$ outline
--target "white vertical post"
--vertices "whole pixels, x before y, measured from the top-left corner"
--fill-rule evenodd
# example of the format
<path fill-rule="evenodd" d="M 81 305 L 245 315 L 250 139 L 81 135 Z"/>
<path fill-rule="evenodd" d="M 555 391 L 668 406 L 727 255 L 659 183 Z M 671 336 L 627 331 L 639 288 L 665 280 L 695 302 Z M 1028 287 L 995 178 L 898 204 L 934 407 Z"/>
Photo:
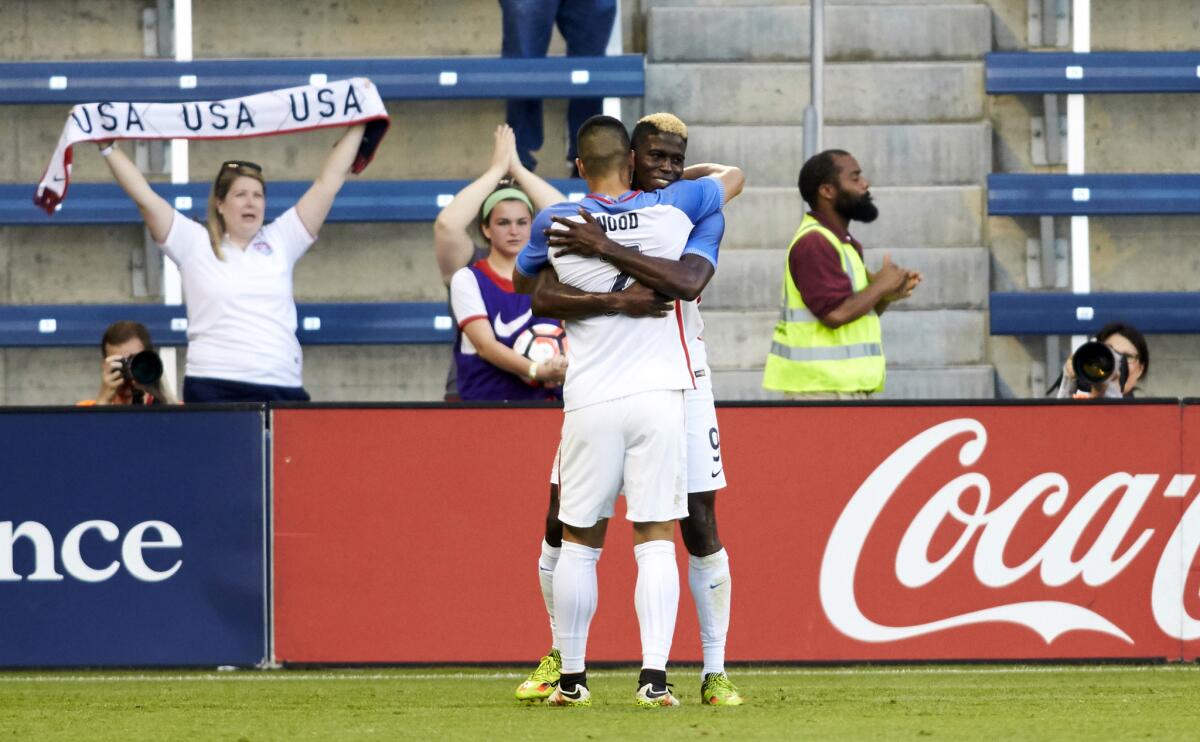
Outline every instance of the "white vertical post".
<path fill-rule="evenodd" d="M 617 0 L 616 4 L 614 24 L 605 53 L 609 57 L 623 54 L 623 39 L 622 24 L 621 1 Z M 603 99 L 602 108 L 603 114 L 619 119 L 621 118 L 621 99 L 616 97 L 607 97 Z M 569 137 L 575 136 L 575 132 L 568 132 Z"/>
<path fill-rule="evenodd" d="M 810 102 L 804 111 L 804 156 L 806 160 L 821 151 L 823 146 L 823 88 L 824 66 L 824 0 L 811 0 L 810 11 Z"/>
<path fill-rule="evenodd" d="M 1072 292 L 1076 294 L 1090 294 L 1090 249 L 1089 222 L 1087 216 L 1073 216 L 1071 220 L 1071 280 Z M 1083 174 L 1085 170 L 1085 97 L 1081 94 L 1067 95 L 1067 117 L 1068 139 L 1067 174 Z M 1072 26 L 1072 48 L 1075 53 L 1090 53 L 1090 0 L 1073 0 Z M 1086 340 L 1083 335 L 1072 336 L 1072 351 Z"/>
<path fill-rule="evenodd" d="M 192 30 L 192 0 L 175 0 L 173 11 L 173 31 L 175 58 L 176 62 L 191 62 L 193 57 Z M 172 184 L 185 184 L 189 182 L 189 142 L 185 139 L 172 139 L 170 145 L 171 154 L 170 171 Z M 164 305 L 181 305 L 183 301 L 181 278 L 177 266 L 163 255 L 162 278 Z M 164 348 L 161 352 L 165 375 L 174 385 L 179 381 L 177 355 L 175 348 Z"/>

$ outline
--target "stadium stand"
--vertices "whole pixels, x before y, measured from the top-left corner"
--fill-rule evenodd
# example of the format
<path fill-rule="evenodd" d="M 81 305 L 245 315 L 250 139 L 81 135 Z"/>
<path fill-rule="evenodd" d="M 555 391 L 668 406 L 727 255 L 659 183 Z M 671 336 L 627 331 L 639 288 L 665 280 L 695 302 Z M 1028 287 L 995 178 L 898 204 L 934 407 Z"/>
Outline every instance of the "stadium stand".
<path fill-rule="evenodd" d="M 0 104 L 69 104 L 118 96 L 149 102 L 227 98 L 269 89 L 355 76 L 371 77 L 386 100 L 493 99 L 517 94 L 551 98 L 590 96 L 641 96 L 644 83 L 642 55 L 622 55 L 613 57 L 518 60 L 495 58 L 243 60 L 210 60 L 187 63 L 148 61 L 29 62 L 0 64 Z M 297 334 L 304 344 L 445 344 L 454 338 L 446 305 L 427 302 L 365 302 L 298 306 L 301 326 Z M 109 323 L 120 318 L 143 321 L 162 345 L 185 345 L 180 307 L 108 304 L 71 306 L 28 305 L 0 307 L 0 346 L 92 346 Z M 349 182 L 336 200 L 328 222 L 432 222 L 443 204 L 468 181 L 438 180 L 353 181 Z M 69 197 L 51 219 L 40 213 L 30 202 L 34 184 L 0 184 L 0 225 L 141 224 L 137 210 L 114 183 L 82 183 L 71 186 Z M 202 214 L 210 187 L 205 181 L 185 184 L 157 184 L 155 188 L 185 214 Z M 275 218 L 306 190 L 308 181 L 272 182 L 267 219 Z M 578 198 L 586 187 L 581 180 L 553 180 L 559 190 Z"/>
<path fill-rule="evenodd" d="M 186 344 L 187 319 L 185 307 L 150 304 L 117 304 L 109 305 L 0 305 L 0 347 L 96 347 L 106 327 L 117 320 L 133 320 L 145 325 L 159 346 L 181 346 Z M 445 303 L 429 302 L 378 303 L 297 303 L 298 336 L 303 344 L 352 345 L 450 343 L 454 338 L 453 325 Z"/>
<path fill-rule="evenodd" d="M 541 59 L 508 59 L 496 57 L 430 58 L 384 58 L 230 59 L 183 62 L 149 60 L 0 63 L 0 104 L 69 104 L 116 99 L 144 102 L 170 102 L 225 99 L 270 90 L 356 77 L 370 77 L 385 100 L 491 99 L 515 96 L 549 98 L 641 96 L 644 92 L 643 55 L 632 54 L 609 57 L 549 57 Z"/>
<path fill-rule="evenodd" d="M 988 212 L 990 216 L 1109 216 L 1113 217 L 1200 215 L 1200 176 L 1188 173 L 993 173 L 988 176 Z M 1167 94 L 1200 92 L 1200 53 L 1188 52 L 1124 51 L 1078 53 L 1056 52 L 1007 52 L 986 54 L 986 91 L 991 95 L 1024 94 Z M 990 295 L 990 332 L 994 335 L 1038 336 L 1091 334 L 1109 321 L 1127 321 L 1148 334 L 1182 334 L 1200 332 L 1194 311 L 1199 294 L 1176 292 L 1043 293 L 1033 292 L 997 292 Z M 1057 362 L 1047 358 L 1047 368 Z M 1124 134 L 1133 143 L 1135 134 Z"/>
<path fill-rule="evenodd" d="M 991 131 L 986 119 L 982 58 L 992 45 L 992 14 L 986 6 L 967 3 L 828 4 L 827 12 L 824 146 L 850 150 L 860 160 L 882 214 L 875 224 L 854 226 L 854 233 L 867 247 L 867 265 L 877 267 L 886 251 L 898 262 L 926 272 L 922 289 L 890 313 L 883 324 L 889 364 L 887 398 L 986 398 L 994 395 L 994 371 L 987 361 L 985 303 L 991 269 L 985 244 L 983 183 L 991 167 Z M 673 110 L 689 124 L 689 161 L 735 162 L 747 172 L 747 191 L 730 205 L 720 267 L 702 302 L 716 394 L 723 399 L 766 398 L 761 388 L 762 368 L 778 309 L 785 250 L 804 210 L 795 185 L 803 156 L 803 110 L 809 96 L 808 6 L 790 3 L 734 4 L 654 2 L 648 10 L 646 110 Z"/>

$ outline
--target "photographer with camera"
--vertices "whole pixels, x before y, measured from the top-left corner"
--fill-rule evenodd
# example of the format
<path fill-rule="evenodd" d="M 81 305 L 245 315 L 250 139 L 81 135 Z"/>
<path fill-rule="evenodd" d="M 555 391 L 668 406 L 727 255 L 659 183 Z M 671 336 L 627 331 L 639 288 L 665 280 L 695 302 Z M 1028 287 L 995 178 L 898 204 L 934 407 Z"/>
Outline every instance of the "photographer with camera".
<path fill-rule="evenodd" d="M 162 379 L 163 367 L 146 327 L 138 322 L 123 320 L 114 323 L 107 328 L 101 340 L 102 360 L 100 389 L 95 399 L 79 402 L 80 406 L 177 404 L 167 382 Z"/>
<path fill-rule="evenodd" d="M 1057 398 L 1093 399 L 1098 398 L 1132 399 L 1137 385 L 1148 373 L 1150 361 L 1149 349 L 1143 334 L 1130 324 L 1114 322 L 1106 325 L 1097 333 L 1095 340 L 1082 345 L 1066 360 L 1061 378 L 1050 391 L 1057 389 Z"/>

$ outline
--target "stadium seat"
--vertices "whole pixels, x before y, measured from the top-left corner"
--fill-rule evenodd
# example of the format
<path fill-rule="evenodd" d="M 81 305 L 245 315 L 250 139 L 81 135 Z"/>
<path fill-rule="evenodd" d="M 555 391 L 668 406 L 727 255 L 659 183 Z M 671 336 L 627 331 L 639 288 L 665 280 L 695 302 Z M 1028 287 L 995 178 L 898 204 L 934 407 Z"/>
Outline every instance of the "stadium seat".
<path fill-rule="evenodd" d="M 1137 52 L 993 52 L 985 55 L 985 85 L 988 94 L 1060 94 L 1200 92 L 1200 52 Z"/>
<path fill-rule="evenodd" d="M 988 214 L 995 216 L 1018 216 L 1137 215 L 1200 214 L 1200 174 L 1084 174 L 1080 175 L 997 173 L 988 175 Z"/>
<path fill-rule="evenodd" d="M 59 347 L 96 346 L 108 325 L 118 320 L 135 320 L 145 325 L 160 346 L 181 346 L 186 344 L 186 307 L 151 304 L 107 304 L 103 305 L 0 305 L 0 347 L 54 346 Z M 454 328 L 445 302 L 405 302 L 401 303 L 302 303 L 297 305 L 298 336 L 302 344 L 449 344 L 454 339 Z"/>
<path fill-rule="evenodd" d="M 1132 324 L 1146 334 L 1179 334 L 1200 333 L 1200 292 L 1108 293 L 1077 294 L 1061 293 L 998 293 L 990 293 L 990 335 L 1091 335 L 1109 322 L 1120 321 Z"/>
<path fill-rule="evenodd" d="M 462 180 L 399 181 L 370 181 L 350 180 L 341 188 L 327 222 L 396 222 L 433 221 L 441 208 L 470 181 Z M 115 183 L 80 183 L 70 185 L 67 197 L 52 217 L 33 204 L 36 184 L 0 184 L 0 225 L 112 224 L 141 223 L 142 219 L 136 207 Z M 203 219 L 210 187 L 207 181 L 185 184 L 153 184 L 154 189 L 182 212 L 199 220 Z M 298 199 L 311 184 L 307 181 L 271 181 L 266 220 L 274 219 Z M 586 193 L 586 182 L 578 179 L 559 179 L 548 181 L 575 201 Z"/>
<path fill-rule="evenodd" d="M 280 88 L 322 83 L 331 78 L 370 77 L 386 100 L 417 99 L 457 99 L 613 97 L 641 97 L 644 93 L 644 56 L 633 54 L 601 57 L 551 57 L 532 59 L 481 57 L 324 59 L 232 59 L 180 62 L 157 60 L 39 62 L 0 62 L 0 104 L 56 104 L 114 100 L 148 102 L 171 102 L 227 99 Z"/>

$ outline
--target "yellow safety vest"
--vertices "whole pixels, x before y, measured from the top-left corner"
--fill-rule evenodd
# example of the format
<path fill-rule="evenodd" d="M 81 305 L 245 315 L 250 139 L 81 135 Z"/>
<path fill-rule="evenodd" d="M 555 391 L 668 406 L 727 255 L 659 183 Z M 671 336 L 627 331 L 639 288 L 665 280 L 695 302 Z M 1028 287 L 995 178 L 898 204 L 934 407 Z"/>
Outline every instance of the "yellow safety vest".
<path fill-rule="evenodd" d="M 885 369 L 880 321 L 874 309 L 857 319 L 833 330 L 823 324 L 805 306 L 790 271 L 790 252 L 804 235 L 812 231 L 820 233 L 837 252 L 854 291 L 859 292 L 869 284 L 865 264 L 852 244 L 843 242 L 811 215 L 806 215 L 793 238 L 785 265 L 781 316 L 775 328 L 771 350 L 766 362 L 763 385 L 768 390 L 791 392 L 878 392 L 884 389 Z"/>

